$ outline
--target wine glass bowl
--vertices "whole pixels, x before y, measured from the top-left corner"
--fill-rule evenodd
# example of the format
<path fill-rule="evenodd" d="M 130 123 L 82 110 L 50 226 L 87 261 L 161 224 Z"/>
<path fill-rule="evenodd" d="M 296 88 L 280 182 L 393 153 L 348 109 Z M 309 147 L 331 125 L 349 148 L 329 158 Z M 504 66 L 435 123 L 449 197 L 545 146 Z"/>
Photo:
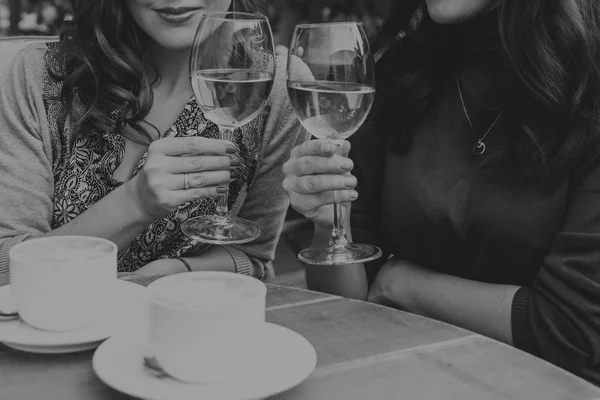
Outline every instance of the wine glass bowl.
<path fill-rule="evenodd" d="M 216 124 L 219 128 L 221 139 L 231 141 L 235 130 L 250 122 L 259 115 L 266 104 L 272 90 L 276 66 L 273 36 L 268 19 L 261 15 L 237 12 L 205 13 L 199 25 L 195 37 L 190 59 L 190 75 L 193 92 L 198 105 L 206 118 Z M 204 243 L 219 244 L 240 244 L 252 241 L 260 235 L 260 228 L 251 221 L 229 215 L 228 194 L 223 194 L 218 199 L 215 215 L 201 216 L 189 219 L 182 226 L 182 231 L 189 237 Z"/>
<path fill-rule="evenodd" d="M 365 121 L 372 107 L 375 96 L 375 83 L 373 59 L 364 27 L 359 23 L 330 23 L 326 24 L 303 24 L 296 27 L 289 51 L 287 74 L 288 93 L 293 107 L 303 127 L 316 138 L 334 142 L 341 150 L 341 142 L 355 133 Z M 344 265 L 370 261 L 381 257 L 382 253 L 378 247 L 367 244 L 351 243 L 344 229 L 343 207 L 336 201 L 334 205 L 334 224 L 329 246 L 323 247 L 316 246 L 301 251 L 298 256 L 301 261 L 315 265 Z"/>

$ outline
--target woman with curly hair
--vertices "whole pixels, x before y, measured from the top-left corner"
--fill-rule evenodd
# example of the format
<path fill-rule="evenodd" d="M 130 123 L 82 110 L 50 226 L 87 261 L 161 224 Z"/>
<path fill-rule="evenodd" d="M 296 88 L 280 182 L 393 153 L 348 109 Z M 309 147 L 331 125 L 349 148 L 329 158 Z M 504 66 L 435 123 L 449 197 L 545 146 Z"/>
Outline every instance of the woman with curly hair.
<path fill-rule="evenodd" d="M 373 264 L 329 267 L 308 266 L 307 279 L 310 288 L 365 299 L 454 324 L 519 347 L 600 385 L 600 3 L 596 0 L 409 0 L 398 2 L 384 35 L 391 40 L 378 63 L 379 92 L 371 119 L 353 139 L 349 158 L 332 155 L 335 147 L 317 140 L 296 147 L 285 167 L 285 185 L 294 208 L 315 222 L 314 244 L 322 244 L 328 237 L 332 222 L 331 190 L 340 188 L 340 199 L 352 203 L 348 226 L 355 241 L 380 245 L 385 256 Z"/>
<path fill-rule="evenodd" d="M 194 99 L 189 76 L 189 56 L 196 29 L 204 11 L 237 11 L 260 12 L 264 6 L 260 0 L 126 0 L 82 0 L 75 3 L 74 18 L 62 42 L 30 45 L 19 54 L 4 77 L 0 90 L 0 267 L 0 275 L 8 271 L 8 251 L 17 243 L 39 236 L 72 235 L 98 236 L 112 240 L 119 246 L 118 264 L 120 272 L 134 272 L 141 275 L 162 275 L 193 270 L 222 270 L 265 278 L 271 267 L 277 240 L 289 204 L 281 185 L 283 178 L 281 166 L 289 156 L 289 150 L 307 138 L 292 114 L 286 94 L 284 73 L 281 60 L 270 100 L 257 119 L 235 132 L 231 141 L 218 140 L 218 128 L 205 118 Z M 180 225 L 191 217 L 213 214 L 216 207 L 216 196 L 224 192 L 230 183 L 229 203 L 232 213 L 255 222 L 263 231 L 253 243 L 235 246 L 208 246 L 189 239 L 181 232 Z"/>

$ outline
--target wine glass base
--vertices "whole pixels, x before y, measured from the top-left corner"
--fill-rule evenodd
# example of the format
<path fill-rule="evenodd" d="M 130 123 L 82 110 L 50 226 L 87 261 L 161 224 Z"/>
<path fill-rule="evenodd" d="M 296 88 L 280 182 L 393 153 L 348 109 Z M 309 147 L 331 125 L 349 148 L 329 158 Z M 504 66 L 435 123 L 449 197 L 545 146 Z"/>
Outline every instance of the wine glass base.
<path fill-rule="evenodd" d="M 313 265 L 346 265 L 371 261 L 375 260 L 381 257 L 382 253 L 381 249 L 375 246 L 364 244 L 351 243 L 343 247 L 312 247 L 301 251 L 298 255 L 300 261 Z"/>
<path fill-rule="evenodd" d="M 217 219 L 213 216 L 203 216 L 190 219 L 183 223 L 181 227 L 182 232 L 187 236 L 192 239 L 205 243 L 221 245 L 241 244 L 251 242 L 259 237 L 261 230 L 257 225 L 244 219 L 233 217 L 228 218 L 222 221 Z"/>

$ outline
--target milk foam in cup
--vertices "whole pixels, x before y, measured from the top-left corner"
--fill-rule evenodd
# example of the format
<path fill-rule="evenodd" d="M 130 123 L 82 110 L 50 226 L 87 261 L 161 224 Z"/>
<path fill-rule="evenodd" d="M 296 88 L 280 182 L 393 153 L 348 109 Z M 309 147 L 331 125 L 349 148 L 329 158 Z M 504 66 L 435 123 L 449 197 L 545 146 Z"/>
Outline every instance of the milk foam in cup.
<path fill-rule="evenodd" d="M 81 329 L 93 324 L 111 294 L 117 281 L 117 245 L 107 240 L 93 237 L 75 236 L 58 236 L 28 240 L 13 247 L 9 252 L 10 264 L 10 286 L 11 298 L 16 305 L 21 319 L 35 328 L 51 331 L 67 331 Z"/>
<path fill-rule="evenodd" d="M 266 286 L 259 280 L 238 274 L 219 272 L 192 272 L 161 278 L 148 286 L 150 297 L 149 349 L 150 354 L 167 374 L 180 381 L 197 384 L 223 382 L 244 371 L 236 369 L 254 353 L 252 348 L 265 322 Z"/>

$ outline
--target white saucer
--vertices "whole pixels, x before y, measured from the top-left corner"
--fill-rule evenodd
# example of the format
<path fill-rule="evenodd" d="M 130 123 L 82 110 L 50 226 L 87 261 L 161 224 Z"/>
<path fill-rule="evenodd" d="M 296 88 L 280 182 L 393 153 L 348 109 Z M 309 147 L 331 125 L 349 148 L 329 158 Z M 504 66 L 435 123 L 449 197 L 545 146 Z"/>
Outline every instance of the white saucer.
<path fill-rule="evenodd" d="M 256 339 L 247 345 L 256 349 L 256 355 L 247 360 L 239 360 L 246 365 L 243 377 L 219 384 L 192 385 L 169 378 L 158 378 L 143 366 L 147 348 L 144 341 L 127 336 L 115 336 L 102 343 L 93 356 L 93 369 L 103 382 L 114 389 L 128 395 L 147 400 L 185 400 L 208 399 L 231 400 L 252 400 L 266 398 L 293 388 L 307 378 L 315 368 L 317 359 L 314 347 L 302 336 L 286 328 L 276 325 L 265 323 L 264 332 L 257 343 Z"/>
<path fill-rule="evenodd" d="M 107 302 L 105 310 L 98 316 L 97 322 L 90 326 L 81 330 L 62 332 L 53 332 L 36 329 L 19 319 L 0 321 L 0 342 L 9 347 L 19 350 L 33 353 L 48 354 L 70 353 L 88 350 L 95 348 L 103 341 L 114 334 L 125 333 L 135 335 L 143 333 L 146 327 L 148 313 L 147 308 L 147 295 L 145 287 L 126 281 L 118 281 L 115 287 L 115 293 L 107 293 Z M 8 286 L 0 287 L 0 292 L 8 290 Z"/>

